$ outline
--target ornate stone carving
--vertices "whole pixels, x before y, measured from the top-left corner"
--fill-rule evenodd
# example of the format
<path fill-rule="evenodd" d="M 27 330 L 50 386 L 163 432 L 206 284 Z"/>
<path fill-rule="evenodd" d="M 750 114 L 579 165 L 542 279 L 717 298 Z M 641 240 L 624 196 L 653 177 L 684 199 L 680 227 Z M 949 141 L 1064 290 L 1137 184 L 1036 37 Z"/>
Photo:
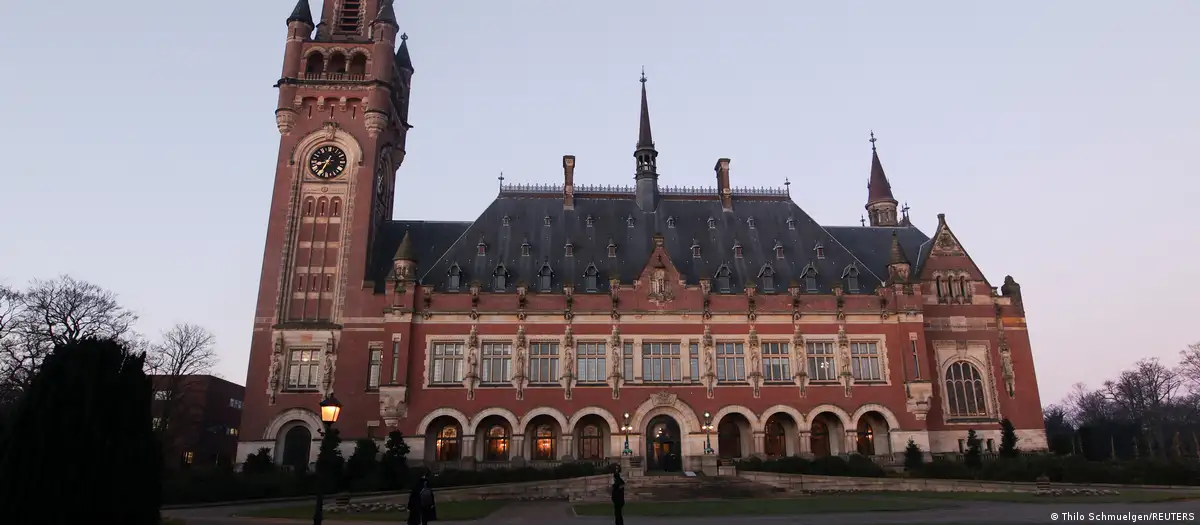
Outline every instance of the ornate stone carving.
<path fill-rule="evenodd" d="M 468 335 L 468 342 L 466 360 L 467 369 L 464 374 L 463 384 L 467 391 L 467 396 L 468 400 L 473 400 L 475 395 L 475 389 L 480 380 L 477 372 L 479 360 L 478 354 L 479 348 L 479 344 L 478 325 L 473 324 Z"/>
<path fill-rule="evenodd" d="M 364 113 L 364 121 L 369 137 L 373 138 L 377 136 L 386 129 L 390 119 L 387 113 L 380 111 L 368 111 Z"/>
<path fill-rule="evenodd" d="M 932 384 L 927 381 L 913 381 L 906 383 L 907 396 L 906 403 L 906 408 L 908 412 L 913 413 L 917 420 L 925 420 L 931 407 L 932 391 Z"/>
<path fill-rule="evenodd" d="M 622 367 L 622 342 L 619 327 L 614 324 L 612 330 L 609 341 L 611 349 L 611 372 L 608 378 L 608 383 L 612 390 L 613 399 L 619 399 L 620 390 L 627 378 L 623 378 Z"/>
<path fill-rule="evenodd" d="M 660 304 L 671 301 L 674 297 L 667 279 L 665 266 L 662 260 L 662 255 L 659 253 L 650 281 L 650 290 L 648 298 Z"/>
<path fill-rule="evenodd" d="M 673 406 L 677 400 L 677 395 L 666 391 L 661 391 L 653 394 L 652 399 L 656 407 L 669 406 Z"/>
<path fill-rule="evenodd" d="M 325 135 L 325 140 L 330 141 L 335 140 L 337 132 L 340 127 L 336 122 L 332 121 L 328 121 L 323 124 L 323 131 Z"/>
<path fill-rule="evenodd" d="M 706 395 L 710 399 L 715 398 L 715 388 L 717 381 L 717 377 L 715 369 L 715 359 L 714 340 L 710 325 L 705 325 L 702 340 L 705 372 L 701 379 L 702 382 L 706 388 Z"/>
<path fill-rule="evenodd" d="M 288 108 L 282 108 L 276 111 L 277 126 L 281 135 L 289 135 L 294 128 L 297 117 L 297 114 L 295 110 Z"/>
<path fill-rule="evenodd" d="M 799 325 L 795 325 L 792 341 L 793 349 L 796 359 L 795 372 L 793 376 L 793 380 L 800 390 L 801 397 L 805 397 L 809 379 L 807 372 L 807 366 L 806 349 L 803 336 Z"/>
<path fill-rule="evenodd" d="M 796 286 L 793 286 L 788 288 L 791 298 L 792 318 L 794 322 L 799 320 L 801 317 L 801 307 L 800 288 Z"/>
<path fill-rule="evenodd" d="M 747 282 L 744 288 L 745 294 L 747 298 L 747 318 L 750 322 L 756 320 L 757 314 L 756 291 L 756 285 L 752 282 Z"/>
<path fill-rule="evenodd" d="M 516 390 L 516 398 L 523 401 L 524 388 L 528 382 L 528 378 L 525 373 L 526 352 L 527 340 L 525 327 L 522 325 L 518 327 L 516 342 L 513 375 L 511 383 Z"/>
<path fill-rule="evenodd" d="M 761 387 L 763 383 L 763 374 L 761 370 L 760 347 L 760 342 L 756 328 L 751 326 L 748 336 L 750 361 L 747 376 L 748 381 L 752 386 L 754 398 L 759 398 L 761 393 Z"/>
<path fill-rule="evenodd" d="M 837 337 L 839 358 L 841 366 L 841 377 L 845 392 L 845 397 L 851 397 L 853 388 L 853 376 L 851 372 L 850 365 L 851 359 L 849 345 L 849 339 L 845 330 L 845 325 L 839 325 Z"/>
<path fill-rule="evenodd" d="M 274 405 L 277 393 L 281 390 L 281 379 L 284 362 L 283 339 L 281 334 L 277 334 L 275 338 L 269 371 L 268 372 L 268 386 L 267 393 L 270 405 Z"/>
<path fill-rule="evenodd" d="M 407 417 L 407 386 L 388 385 L 384 385 L 379 387 L 380 403 L 380 416 L 388 428 L 394 428 L 399 424 L 399 420 Z"/>

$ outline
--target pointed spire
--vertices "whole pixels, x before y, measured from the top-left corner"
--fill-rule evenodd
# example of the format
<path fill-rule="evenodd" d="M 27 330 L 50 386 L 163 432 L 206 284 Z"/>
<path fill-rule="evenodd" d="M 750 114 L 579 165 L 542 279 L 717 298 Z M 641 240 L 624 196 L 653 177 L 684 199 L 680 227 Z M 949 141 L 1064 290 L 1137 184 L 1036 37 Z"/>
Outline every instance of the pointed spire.
<path fill-rule="evenodd" d="M 893 230 L 892 235 L 892 240 L 890 254 L 889 265 L 904 264 L 910 264 L 910 263 L 899 242 L 897 232 Z"/>
<path fill-rule="evenodd" d="M 413 67 L 407 44 L 408 37 L 406 33 L 400 35 L 401 43 L 395 55 L 395 66 L 399 69 L 411 72 L 416 71 Z"/>
<path fill-rule="evenodd" d="M 375 19 L 375 23 L 388 23 L 398 28 L 399 26 L 394 8 L 394 0 L 382 0 L 381 7 Z"/>
<path fill-rule="evenodd" d="M 642 85 L 641 92 L 641 103 L 640 116 L 639 137 L 637 145 L 637 149 L 654 149 L 654 143 L 652 137 L 650 121 L 646 88 L 647 79 L 645 75 L 643 66 L 640 81 Z"/>
<path fill-rule="evenodd" d="M 635 176 L 636 184 L 635 197 L 638 208 L 645 212 L 652 212 L 656 209 L 659 197 L 658 180 L 656 165 L 656 158 L 658 153 L 655 149 L 651 132 L 646 87 L 646 79 L 643 66 L 640 81 L 642 85 L 641 90 L 641 100 L 638 142 L 634 154 L 636 161 L 636 172 Z"/>
<path fill-rule="evenodd" d="M 416 261 L 413 245 L 409 232 L 407 230 L 397 250 L 393 260 L 398 261 Z"/>
<path fill-rule="evenodd" d="M 872 145 L 872 163 L 868 187 L 869 193 L 868 203 L 880 201 L 894 201 L 894 199 L 889 182 L 882 167 L 875 144 L 876 139 L 872 130 L 870 141 Z"/>
<path fill-rule="evenodd" d="M 305 23 L 310 26 L 314 26 L 313 18 L 308 0 L 298 0 L 298 1 L 293 11 L 287 20 L 287 24 L 296 21 Z"/>

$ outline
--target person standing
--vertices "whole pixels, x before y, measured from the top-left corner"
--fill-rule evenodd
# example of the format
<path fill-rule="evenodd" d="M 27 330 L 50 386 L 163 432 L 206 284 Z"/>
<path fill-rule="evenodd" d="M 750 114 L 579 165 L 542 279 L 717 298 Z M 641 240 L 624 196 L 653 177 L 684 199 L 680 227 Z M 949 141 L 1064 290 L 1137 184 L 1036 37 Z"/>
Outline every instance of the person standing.
<path fill-rule="evenodd" d="M 618 465 L 613 473 L 612 495 L 612 499 L 614 507 L 615 525 L 623 525 L 623 517 L 622 512 L 625 501 L 624 482 L 620 475 L 620 468 Z"/>
<path fill-rule="evenodd" d="M 433 493 L 428 478 L 423 476 L 415 485 L 410 495 L 408 504 L 409 514 L 407 522 L 410 525 L 426 525 L 431 521 L 437 521 L 436 510 Z"/>

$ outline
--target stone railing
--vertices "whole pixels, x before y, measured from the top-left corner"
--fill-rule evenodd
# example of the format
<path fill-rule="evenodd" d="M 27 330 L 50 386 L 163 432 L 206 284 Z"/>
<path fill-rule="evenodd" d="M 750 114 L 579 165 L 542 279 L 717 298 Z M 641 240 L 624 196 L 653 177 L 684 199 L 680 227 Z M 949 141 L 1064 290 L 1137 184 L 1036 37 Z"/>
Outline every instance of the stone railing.
<path fill-rule="evenodd" d="M 435 481 L 434 491 L 438 502 L 486 500 L 568 500 L 572 501 L 594 499 L 599 495 L 608 494 L 612 481 L 611 473 L 591 476 L 552 480 L 459 487 L 438 488 Z M 407 503 L 408 494 L 402 494 L 370 499 L 373 501 Z"/>
<path fill-rule="evenodd" d="M 740 471 L 739 476 L 755 482 L 783 489 L 788 492 L 811 491 L 908 491 L 941 492 L 1034 492 L 1039 491 L 1039 482 L 1017 482 L 905 478 L 870 478 L 839 476 L 826 476 Z M 1053 483 L 1052 483 L 1052 489 L 1126 489 L 1178 491 L 1200 494 L 1200 487 L 1176 486 Z"/>

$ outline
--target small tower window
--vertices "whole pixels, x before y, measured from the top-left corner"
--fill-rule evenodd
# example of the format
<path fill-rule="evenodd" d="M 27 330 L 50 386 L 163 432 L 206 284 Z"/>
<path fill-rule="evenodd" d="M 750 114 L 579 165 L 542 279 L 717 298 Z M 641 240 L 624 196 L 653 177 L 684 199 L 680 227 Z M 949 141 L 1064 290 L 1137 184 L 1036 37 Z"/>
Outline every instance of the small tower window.
<path fill-rule="evenodd" d="M 734 249 L 734 254 L 735 258 L 739 259 L 743 258 L 743 247 L 739 241 L 735 240 Z"/>
<path fill-rule="evenodd" d="M 573 244 L 569 242 L 565 244 L 564 249 L 564 253 L 565 257 L 573 257 Z"/>
<path fill-rule="evenodd" d="M 502 217 L 502 225 L 505 226 L 510 226 L 511 222 L 511 220 L 510 216 L 506 215 Z"/>
<path fill-rule="evenodd" d="M 549 226 L 552 224 L 552 218 L 548 215 L 544 217 L 544 225 Z"/>
<path fill-rule="evenodd" d="M 450 268 L 448 272 L 447 291 L 458 291 L 462 285 L 462 272 L 460 267 L 455 263 Z"/>
<path fill-rule="evenodd" d="M 789 217 L 786 221 L 787 226 L 789 230 L 795 230 L 795 222 L 794 218 Z"/>
<path fill-rule="evenodd" d="M 747 222 L 748 228 L 753 229 L 755 229 L 755 220 L 753 217 L 749 217 L 748 219 L 747 217 Z"/>
<path fill-rule="evenodd" d="M 715 219 L 711 218 L 710 217 L 707 221 L 708 227 L 710 229 L 716 229 L 716 224 Z"/>
<path fill-rule="evenodd" d="M 527 239 L 522 242 L 521 248 L 521 256 L 530 256 L 531 246 Z"/>
<path fill-rule="evenodd" d="M 817 273 L 815 268 L 810 264 L 805 269 L 804 274 L 803 272 L 806 292 L 813 293 L 817 291 Z"/>
<path fill-rule="evenodd" d="M 607 247 L 608 253 L 608 258 L 615 258 L 617 251 L 617 247 L 614 242 L 610 238 L 610 241 Z"/>
<path fill-rule="evenodd" d="M 773 283 L 774 271 L 769 263 L 764 265 L 759 275 L 761 282 L 762 291 L 765 293 L 770 293 L 774 292 L 774 281 Z"/>
<path fill-rule="evenodd" d="M 305 290 L 305 279 L 304 275 L 297 275 L 297 291 L 302 292 Z"/>
<path fill-rule="evenodd" d="M 487 245 L 485 241 L 481 238 L 477 244 L 477 255 L 482 256 L 486 255 Z"/>
<path fill-rule="evenodd" d="M 553 272 L 548 262 L 545 262 L 539 272 L 539 290 L 542 292 L 552 292 L 552 280 Z"/>
<path fill-rule="evenodd" d="M 777 240 L 774 245 L 775 257 L 778 259 L 784 259 L 784 248 L 782 244 Z"/>
<path fill-rule="evenodd" d="M 668 217 L 666 222 L 668 228 L 674 228 L 675 226 L 675 222 L 676 220 L 674 216 L 670 216 L 672 217 Z"/>
<path fill-rule="evenodd" d="M 695 258 L 701 258 L 701 248 L 699 244 L 694 240 L 691 246 L 692 256 Z"/>
<path fill-rule="evenodd" d="M 590 215 L 588 215 L 585 220 L 586 227 L 590 228 L 594 226 L 594 218 Z"/>
<path fill-rule="evenodd" d="M 598 271 L 593 263 L 585 270 L 584 279 L 585 290 L 589 292 L 594 292 L 598 291 Z"/>
<path fill-rule="evenodd" d="M 718 271 L 716 275 L 717 286 L 720 293 L 731 293 L 731 273 L 728 267 L 723 265 Z"/>
<path fill-rule="evenodd" d="M 815 247 L 814 250 L 816 254 L 816 259 L 825 259 L 825 253 L 824 248 L 822 244 L 818 243 Z"/>
<path fill-rule="evenodd" d="M 859 291 L 859 279 L 858 281 L 859 271 L 855 265 L 851 264 L 845 271 L 843 276 L 846 280 L 847 290 L 852 293 L 855 293 Z"/>
<path fill-rule="evenodd" d="M 310 216 L 313 214 L 314 200 L 310 198 L 306 200 L 303 215 L 306 216 Z"/>
<path fill-rule="evenodd" d="M 506 269 L 503 265 L 499 265 L 494 272 L 493 290 L 497 292 L 502 292 L 507 290 L 507 281 L 508 273 Z"/>
<path fill-rule="evenodd" d="M 333 198 L 330 203 L 330 217 L 340 217 L 341 199 L 337 198 Z"/>
<path fill-rule="evenodd" d="M 635 224 L 635 220 L 633 216 L 631 215 L 629 216 L 628 216 L 626 220 L 627 226 L 628 227 L 632 228 Z"/>

